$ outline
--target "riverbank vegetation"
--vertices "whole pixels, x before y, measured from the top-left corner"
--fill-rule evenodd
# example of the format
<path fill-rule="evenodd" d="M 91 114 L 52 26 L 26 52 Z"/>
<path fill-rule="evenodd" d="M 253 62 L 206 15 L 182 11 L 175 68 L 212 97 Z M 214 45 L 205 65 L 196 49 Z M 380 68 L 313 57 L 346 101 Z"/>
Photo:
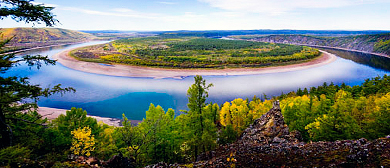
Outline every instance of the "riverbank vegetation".
<path fill-rule="evenodd" d="M 112 127 L 86 116 L 87 112 L 81 109 L 74 108 L 52 121 L 47 121 L 33 111 L 18 114 L 26 121 L 14 120 L 10 122 L 13 132 L 13 145 L 0 150 L 0 165 L 38 165 L 47 164 L 59 167 L 74 164 L 66 161 L 71 154 L 83 156 L 92 156 L 105 160 L 119 153 L 129 158 L 138 166 L 143 166 L 163 161 L 167 163 L 185 163 L 193 161 L 202 153 L 213 150 L 220 145 L 234 142 L 251 123 L 269 110 L 275 100 L 279 100 L 282 113 L 290 131 L 296 130 L 302 133 L 304 141 L 332 141 L 346 139 L 357 139 L 362 138 L 373 139 L 390 135 L 390 113 L 388 109 L 390 102 L 390 76 L 386 76 L 368 79 L 360 86 L 335 85 L 325 83 L 321 86 L 301 89 L 269 99 L 261 100 L 255 96 L 251 100 L 238 98 L 221 104 L 207 102 L 208 90 L 213 88 L 200 76 L 195 76 L 195 82 L 188 90 L 188 110 L 179 113 L 171 109 L 165 110 L 160 106 L 151 104 L 142 122 L 137 125 L 132 125 L 127 117 L 123 115 L 122 127 Z M 29 124 L 32 122 L 41 124 Z"/>
<path fill-rule="evenodd" d="M 282 65 L 298 63 L 312 59 L 320 55 L 319 50 L 308 47 L 283 44 L 278 44 L 237 40 L 228 40 L 198 37 L 181 37 L 164 35 L 160 36 L 141 38 L 132 38 L 117 40 L 107 44 L 96 46 L 80 48 L 70 52 L 70 55 L 82 61 L 89 61 L 102 63 L 113 63 L 142 66 L 147 66 L 173 68 L 226 68 L 249 67 L 258 67 Z"/>

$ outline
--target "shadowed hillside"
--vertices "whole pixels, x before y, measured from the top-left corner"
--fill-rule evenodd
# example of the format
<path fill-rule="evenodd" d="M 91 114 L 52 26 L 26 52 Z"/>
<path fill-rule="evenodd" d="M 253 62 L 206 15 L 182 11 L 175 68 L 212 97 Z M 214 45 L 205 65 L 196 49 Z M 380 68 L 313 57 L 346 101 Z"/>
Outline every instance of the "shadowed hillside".
<path fill-rule="evenodd" d="M 297 44 L 313 46 L 319 46 L 336 48 L 340 48 L 344 49 L 361 51 L 365 52 L 383 54 L 390 55 L 390 33 L 383 33 L 385 34 L 362 35 L 353 36 L 335 37 L 312 36 L 310 35 L 279 35 L 257 36 L 241 36 L 237 38 L 264 42 L 278 43 Z"/>

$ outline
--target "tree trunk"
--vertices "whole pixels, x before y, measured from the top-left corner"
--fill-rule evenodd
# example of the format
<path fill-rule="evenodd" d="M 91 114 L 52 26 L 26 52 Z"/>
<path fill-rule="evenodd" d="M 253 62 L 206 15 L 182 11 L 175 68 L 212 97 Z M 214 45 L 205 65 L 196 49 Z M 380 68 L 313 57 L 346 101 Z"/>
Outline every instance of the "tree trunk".
<path fill-rule="evenodd" d="M 2 107 L 0 107 L 0 133 L 1 137 L 0 142 L 0 148 L 4 148 L 12 145 L 12 134 L 8 128 L 9 128 L 7 124 L 6 125 L 5 115 L 4 115 Z"/>

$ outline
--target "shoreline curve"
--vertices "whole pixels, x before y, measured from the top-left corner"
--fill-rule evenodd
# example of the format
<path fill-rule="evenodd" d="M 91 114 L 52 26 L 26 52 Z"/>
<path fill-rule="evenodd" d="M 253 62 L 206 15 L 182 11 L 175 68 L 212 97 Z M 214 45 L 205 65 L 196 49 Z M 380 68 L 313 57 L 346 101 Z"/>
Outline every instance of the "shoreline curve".
<path fill-rule="evenodd" d="M 39 106 L 37 110 L 37 112 L 43 117 L 41 118 L 46 118 L 49 120 L 53 120 L 57 118 L 60 114 L 66 115 L 66 111 L 70 110 L 68 109 L 61 109 L 57 108 L 43 107 Z M 100 121 L 110 126 L 113 126 L 118 127 L 122 126 L 122 119 L 105 117 L 89 115 L 87 113 L 87 117 L 91 117 L 96 119 L 99 123 Z M 130 120 L 130 122 L 134 125 L 136 125 L 142 121 L 138 120 Z"/>
<path fill-rule="evenodd" d="M 322 54 L 318 57 L 306 62 L 295 64 L 279 66 L 259 68 L 239 68 L 217 69 L 170 69 L 150 67 L 135 66 L 129 65 L 113 64 L 109 66 L 99 63 L 91 62 L 87 62 L 81 61 L 69 56 L 69 52 L 75 49 L 69 49 L 56 54 L 51 57 L 64 66 L 76 70 L 90 73 L 99 74 L 112 76 L 129 77 L 143 77 L 159 79 L 167 78 L 182 79 L 189 76 L 201 75 L 206 76 L 226 76 L 249 75 L 253 75 L 271 73 L 287 72 L 311 68 L 320 66 L 331 63 L 337 59 L 335 55 L 322 50 L 319 50 Z"/>

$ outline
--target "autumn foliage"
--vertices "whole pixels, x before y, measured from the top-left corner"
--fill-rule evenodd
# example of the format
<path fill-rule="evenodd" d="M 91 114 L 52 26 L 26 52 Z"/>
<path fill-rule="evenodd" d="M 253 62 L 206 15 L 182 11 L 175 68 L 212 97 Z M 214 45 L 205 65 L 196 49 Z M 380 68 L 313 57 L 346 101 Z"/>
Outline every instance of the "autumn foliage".
<path fill-rule="evenodd" d="M 94 151 L 95 140 L 94 137 L 91 133 L 91 128 L 87 127 L 82 127 L 84 128 L 79 128 L 71 132 L 73 136 L 72 143 L 70 150 L 74 153 L 72 154 L 84 156 L 89 156 L 92 154 L 90 153 Z"/>

